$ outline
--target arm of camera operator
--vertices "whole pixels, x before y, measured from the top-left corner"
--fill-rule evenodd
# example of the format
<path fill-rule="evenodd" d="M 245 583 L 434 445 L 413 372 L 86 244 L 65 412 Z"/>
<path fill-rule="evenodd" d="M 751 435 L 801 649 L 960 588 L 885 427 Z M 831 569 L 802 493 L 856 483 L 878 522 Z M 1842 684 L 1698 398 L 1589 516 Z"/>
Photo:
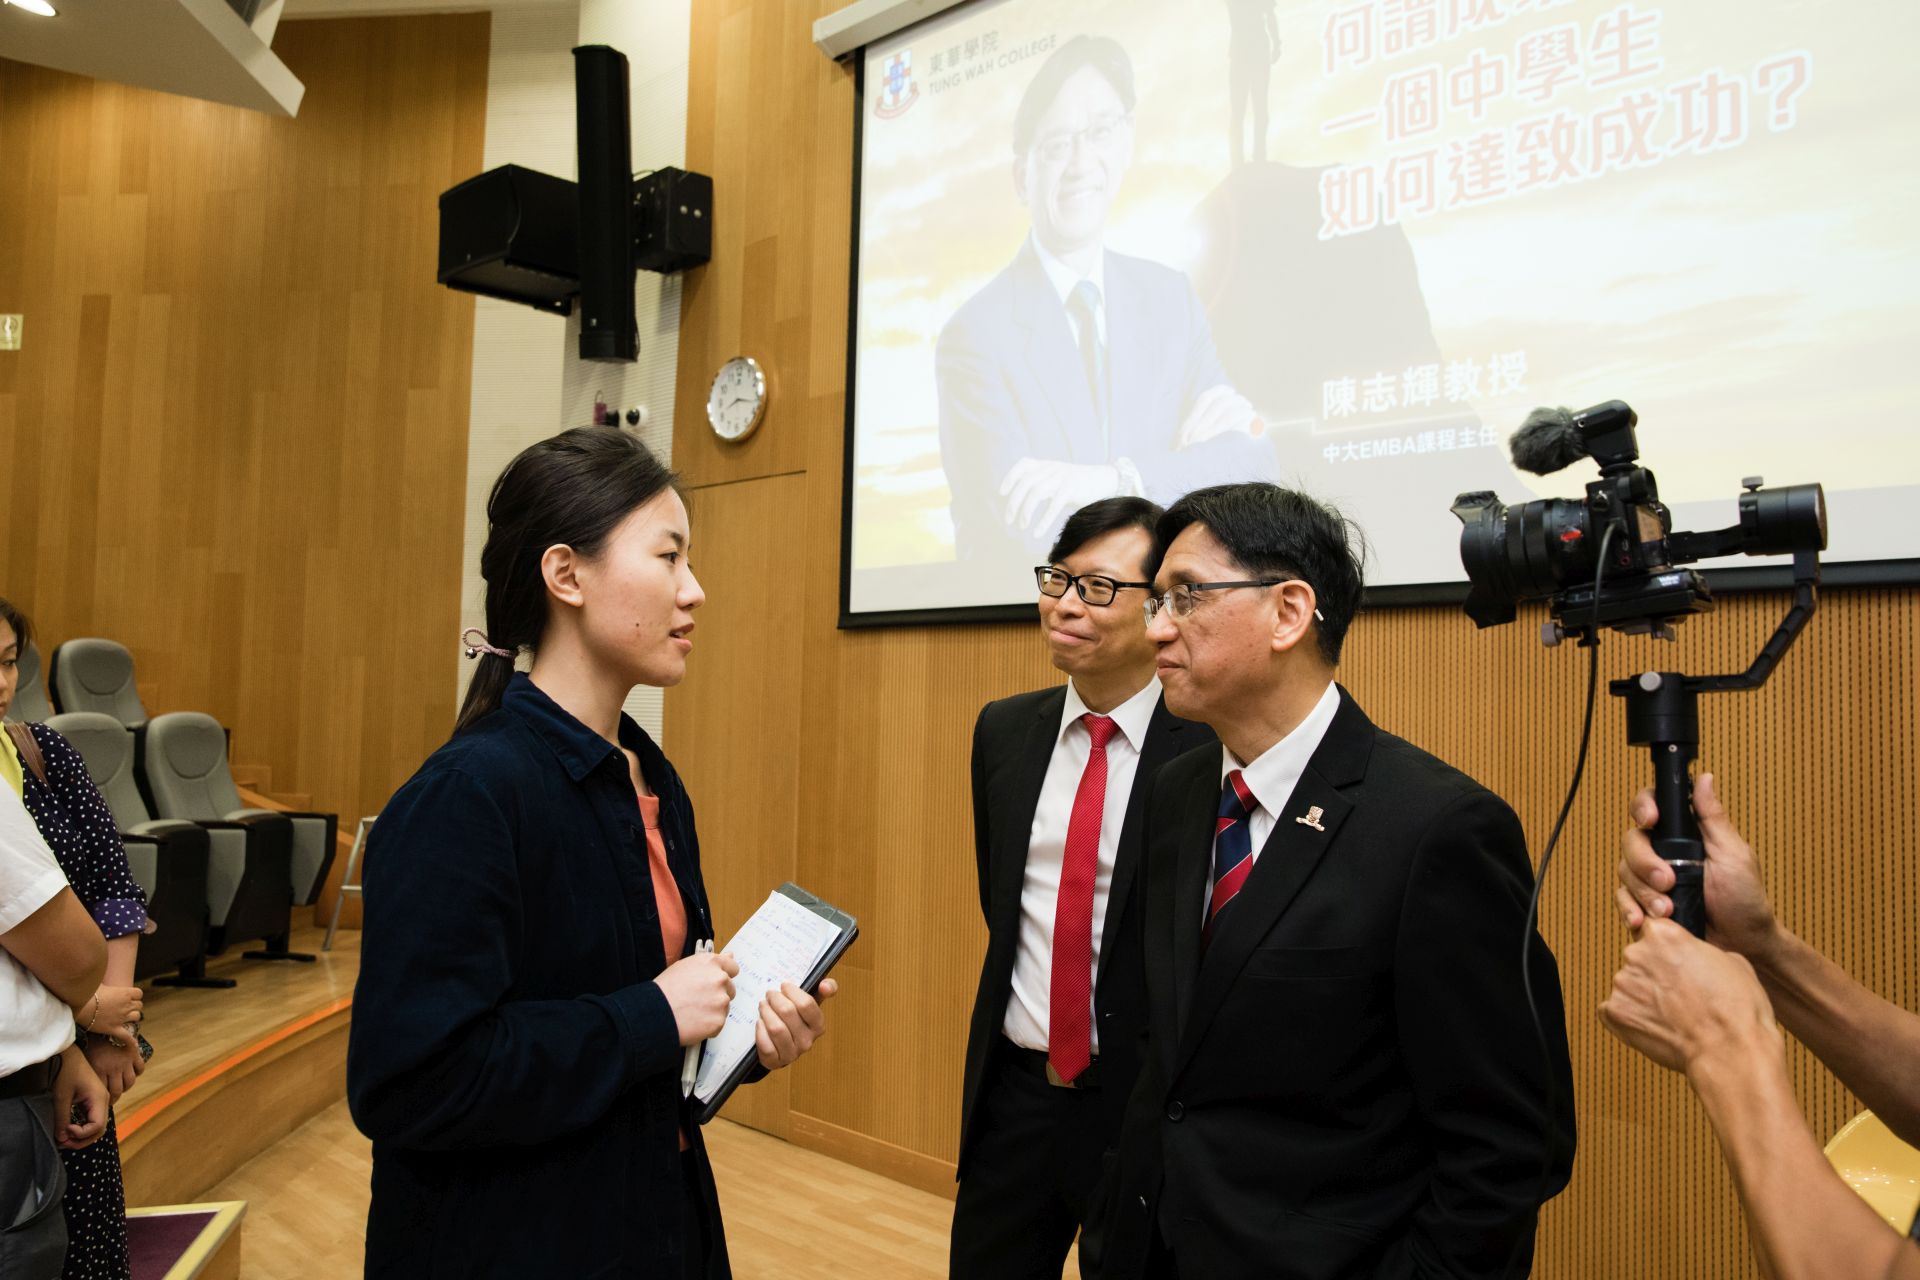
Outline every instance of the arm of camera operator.
<path fill-rule="evenodd" d="M 1871 992 L 1775 920 L 1752 849 L 1735 828 L 1717 795 L 1712 774 L 1704 774 L 1695 782 L 1694 803 L 1706 851 L 1705 894 L 1709 920 L 1708 941 L 1750 960 L 1780 1022 L 1797 1037 L 1902 1140 L 1920 1147 L 1920 1077 L 1913 1068 L 1920 1060 L 1920 1018 Z M 1648 917 L 1669 916 L 1673 871 L 1653 850 L 1643 830 L 1653 825 L 1658 812 L 1649 791 L 1636 796 L 1632 810 L 1636 827 L 1623 836 L 1617 903 L 1627 928 L 1637 931 Z"/>
<path fill-rule="evenodd" d="M 1601 1021 L 1617 1037 L 1664 1068 L 1683 1072 L 1706 1110 L 1742 1198 L 1762 1273 L 1777 1280 L 1809 1280 L 1837 1275 L 1907 1279 L 1920 1274 L 1920 1252 L 1893 1230 L 1830 1167 L 1802 1116 L 1785 1067 L 1784 1044 L 1765 993 L 1748 961 L 1698 941 L 1672 921 L 1650 920 L 1626 950 L 1609 999 L 1600 1008 Z"/>

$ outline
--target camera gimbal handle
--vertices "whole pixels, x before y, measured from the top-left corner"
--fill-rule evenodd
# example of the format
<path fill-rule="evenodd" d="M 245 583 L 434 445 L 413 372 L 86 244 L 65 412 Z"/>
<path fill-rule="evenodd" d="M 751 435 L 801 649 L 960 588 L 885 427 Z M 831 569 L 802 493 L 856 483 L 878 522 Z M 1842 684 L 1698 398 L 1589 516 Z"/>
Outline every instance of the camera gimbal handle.
<path fill-rule="evenodd" d="M 1610 682 L 1610 692 L 1627 700 L 1630 743 L 1649 746 L 1654 768 L 1654 797 L 1658 810 L 1657 820 L 1648 837 L 1655 851 L 1672 866 L 1676 879 L 1668 895 L 1672 903 L 1672 918 L 1696 936 L 1704 937 L 1707 920 L 1704 896 L 1705 849 L 1691 801 L 1691 767 L 1698 750 L 1698 687 L 1694 679 L 1672 672 L 1648 672 L 1632 679 Z"/>
<path fill-rule="evenodd" d="M 1647 672 L 1637 677 L 1609 682 L 1610 693 L 1627 701 L 1629 743 L 1649 747 L 1655 774 L 1654 794 L 1659 816 L 1649 835 L 1653 848 L 1675 871 L 1675 883 L 1669 895 L 1673 905 L 1672 918 L 1698 937 L 1704 937 L 1708 918 L 1704 897 L 1705 850 L 1692 804 L 1691 767 L 1699 746 L 1698 698 L 1701 693 L 1760 688 L 1815 611 L 1820 574 L 1817 551 L 1795 552 L 1793 606 L 1745 673 L 1694 678 L 1671 672 Z"/>

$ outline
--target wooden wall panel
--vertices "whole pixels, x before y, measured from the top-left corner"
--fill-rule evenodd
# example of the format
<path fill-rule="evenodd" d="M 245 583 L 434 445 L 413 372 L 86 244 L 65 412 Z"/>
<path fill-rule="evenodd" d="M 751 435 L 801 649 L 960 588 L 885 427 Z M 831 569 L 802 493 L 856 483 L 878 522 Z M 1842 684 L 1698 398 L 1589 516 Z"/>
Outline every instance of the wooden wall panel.
<path fill-rule="evenodd" d="M 27 314 L 25 349 L 0 358 L 0 589 L 32 614 L 45 642 L 102 634 L 129 646 L 150 711 L 204 709 L 232 728 L 235 760 L 271 768 L 271 790 L 306 794 L 352 829 L 448 734 L 454 710 L 446 666 L 456 640 L 473 301 L 435 285 L 438 193 L 481 167 L 489 21 L 481 15 L 283 23 L 275 49 L 309 87 L 300 117 L 290 121 L 0 60 L 0 308 Z"/>
<path fill-rule="evenodd" d="M 806 23 L 839 1 L 700 0 L 693 13 L 688 163 L 715 176 L 719 235 L 713 263 L 690 274 L 684 298 L 675 459 L 696 491 L 696 556 L 708 594 L 702 657 L 667 702 L 667 732 L 677 761 L 721 759 L 737 742 L 798 805 L 760 805 L 727 821 L 727 852 L 707 837 L 708 878 L 724 902 L 757 898 L 774 868 L 765 851 L 791 849 L 798 880 L 860 915 L 863 939 L 842 966 L 847 986 L 820 1052 L 792 1073 L 788 1136 L 933 1189 L 950 1188 L 965 1028 L 984 940 L 975 890 L 967 787 L 972 719 L 983 701 L 1054 680 L 1036 633 L 1022 626 L 836 631 L 851 171 L 852 71 L 826 62 L 803 36 Z M 1920 627 L 1914 590 L 1835 590 L 1767 688 L 1703 702 L 1704 759 L 1764 859 L 1781 917 L 1873 987 L 1908 1008 L 1920 1003 L 1920 954 L 1912 926 L 1920 900 L 1920 808 L 1914 795 Z M 1643 753 L 1625 746 L 1623 710 L 1601 688 L 1591 762 L 1544 897 L 1543 929 L 1561 960 L 1583 1138 L 1572 1186 L 1545 1213 L 1537 1275 L 1559 1278 L 1753 1276 L 1735 1199 L 1706 1125 L 1684 1084 L 1612 1042 L 1595 1020 L 1623 944 L 1609 899 L 1627 798 L 1651 776 Z M 1379 723 L 1469 771 L 1515 804 L 1538 856 L 1573 765 L 1585 681 L 1584 653 L 1538 646 L 1538 611 L 1484 635 L 1452 609 L 1381 609 L 1356 623 L 1340 677 Z M 1733 596 L 1670 645 L 1610 636 L 1601 652 L 1602 681 L 1652 667 L 1697 672 L 1744 670 L 1786 605 L 1781 594 Z M 768 363 L 777 390 L 766 426 L 742 448 L 714 443 L 700 413 L 708 376 L 741 349 Z M 1796 1045 L 1792 1072 L 1813 1129 L 1825 1137 L 1858 1105 Z M 735 594 L 762 605 L 764 575 L 792 573 L 795 588 L 772 602 L 778 621 L 722 613 Z M 688 771 L 708 831 L 714 784 L 702 767 Z M 750 708 L 713 690 L 742 680 L 760 692 Z M 713 633 L 738 624 L 755 642 L 737 649 Z M 768 727 L 772 707 L 798 716 L 798 732 Z M 708 493 L 727 493 L 723 520 L 707 518 Z M 792 759 L 765 758 L 771 739 L 792 743 Z M 729 482 L 777 474 L 777 486 Z"/>
<path fill-rule="evenodd" d="M 795 877 L 795 843 L 812 829 L 797 789 L 802 738 L 797 653 L 788 652 L 790 610 L 803 580 L 803 544 L 796 538 L 766 542 L 727 535 L 735 529 L 798 527 L 804 507 L 804 479 L 791 476 L 716 486 L 690 492 L 688 503 L 694 538 L 689 560 L 702 583 L 710 577 L 729 584 L 697 612 L 688 682 L 673 693 L 675 714 L 684 729 L 669 741 L 675 765 L 694 798 L 703 865 L 720 944 L 759 906 L 771 889 Z M 780 1073 L 753 1088 L 740 1091 L 725 1109 L 729 1118 L 786 1137 L 791 1073 Z M 723 734 L 700 731 L 709 722 L 739 730 Z"/>

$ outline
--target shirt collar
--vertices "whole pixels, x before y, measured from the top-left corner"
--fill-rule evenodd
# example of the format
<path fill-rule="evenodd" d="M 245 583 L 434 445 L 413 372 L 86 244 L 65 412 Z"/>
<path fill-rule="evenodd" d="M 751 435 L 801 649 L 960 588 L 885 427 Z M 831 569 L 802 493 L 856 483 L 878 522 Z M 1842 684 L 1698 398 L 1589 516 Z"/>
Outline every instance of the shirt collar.
<path fill-rule="evenodd" d="M 1141 751 L 1147 731 L 1160 699 L 1162 690 L 1157 677 L 1151 677 L 1145 686 L 1117 707 L 1105 714 L 1114 720 L 1120 732 L 1136 752 Z M 1093 714 L 1079 695 L 1071 679 L 1068 684 L 1060 729 L 1061 736 L 1084 715 Z"/>
<path fill-rule="evenodd" d="M 520 717 L 552 751 L 574 782 L 579 782 L 623 748 L 634 751 L 641 761 L 643 774 L 651 783 L 656 773 L 651 757 L 660 754 L 650 739 L 630 717 L 621 713 L 618 748 L 575 718 L 531 681 L 524 672 L 515 672 L 502 699 L 502 707 Z"/>
<path fill-rule="evenodd" d="M 1104 273 L 1104 249 L 1096 256 L 1093 269 L 1083 276 L 1063 261 L 1047 251 L 1035 235 L 1030 234 L 1031 245 L 1042 268 L 1060 301 L 1064 305 L 1075 286 L 1084 278 L 1096 287 L 1102 310 L 1105 302 Z"/>
<path fill-rule="evenodd" d="M 1230 749 L 1222 746 L 1222 784 L 1229 772 L 1238 769 L 1261 808 L 1276 816 L 1288 800 L 1339 709 L 1340 699 L 1337 686 L 1331 682 L 1305 718 L 1290 732 L 1250 764 L 1242 764 Z"/>

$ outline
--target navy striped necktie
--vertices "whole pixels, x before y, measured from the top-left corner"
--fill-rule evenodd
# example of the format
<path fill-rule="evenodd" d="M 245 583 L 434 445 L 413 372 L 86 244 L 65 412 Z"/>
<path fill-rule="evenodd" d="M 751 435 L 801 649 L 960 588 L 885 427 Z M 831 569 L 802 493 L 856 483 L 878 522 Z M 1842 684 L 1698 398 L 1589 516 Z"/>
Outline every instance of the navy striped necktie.
<path fill-rule="evenodd" d="M 1252 847 L 1249 820 L 1258 803 L 1238 770 L 1228 772 L 1222 787 L 1213 847 L 1212 893 L 1206 931 L 1209 939 L 1217 917 L 1241 890 L 1253 867 Z"/>

